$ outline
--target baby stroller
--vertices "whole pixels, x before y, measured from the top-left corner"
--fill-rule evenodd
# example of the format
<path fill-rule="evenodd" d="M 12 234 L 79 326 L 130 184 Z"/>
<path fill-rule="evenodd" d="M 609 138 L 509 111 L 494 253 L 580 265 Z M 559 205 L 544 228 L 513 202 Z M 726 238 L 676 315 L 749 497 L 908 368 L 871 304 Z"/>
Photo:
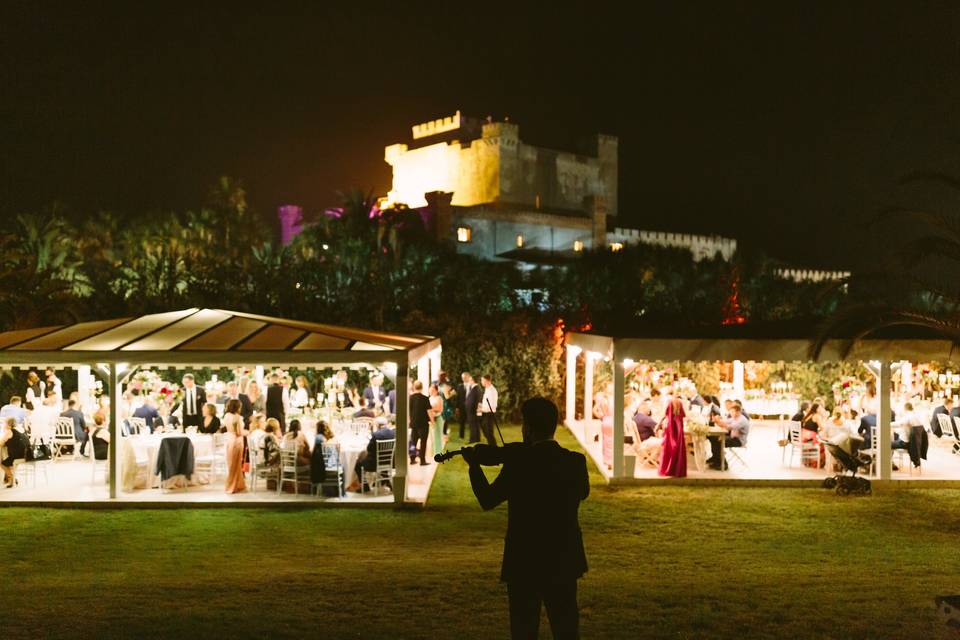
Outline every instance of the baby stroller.
<path fill-rule="evenodd" d="M 845 436 L 839 440 L 827 441 L 823 443 L 827 448 L 832 456 L 850 475 L 844 472 L 824 480 L 823 487 L 829 489 L 835 489 L 837 494 L 843 496 L 851 494 L 858 495 L 870 495 L 872 492 L 870 480 L 856 475 L 862 469 L 869 470 L 872 460 L 859 455 L 858 451 L 863 442 L 862 438 L 855 436 Z"/>

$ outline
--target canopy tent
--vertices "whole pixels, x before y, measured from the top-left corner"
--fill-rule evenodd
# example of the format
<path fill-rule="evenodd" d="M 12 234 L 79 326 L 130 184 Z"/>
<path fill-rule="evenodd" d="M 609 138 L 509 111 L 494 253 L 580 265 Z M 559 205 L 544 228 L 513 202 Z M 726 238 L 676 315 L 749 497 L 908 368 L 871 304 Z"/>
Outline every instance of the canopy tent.
<path fill-rule="evenodd" d="M 604 335 L 593 333 L 570 332 L 565 336 L 566 354 L 566 396 L 565 419 L 569 426 L 575 421 L 576 401 L 577 359 L 581 351 L 585 356 L 584 417 L 592 415 L 593 367 L 596 360 L 610 360 L 613 365 L 613 478 L 624 477 L 624 420 L 625 372 L 636 361 L 812 361 L 814 339 L 792 337 L 770 337 L 759 332 L 764 337 L 750 337 L 741 327 L 729 332 L 701 337 L 661 338 Z M 884 338 L 857 340 L 843 339 L 827 340 L 816 359 L 823 361 L 860 361 L 872 363 L 876 374 L 880 409 L 878 416 L 879 461 L 880 480 L 889 480 L 891 472 L 891 410 L 890 403 L 891 363 L 899 361 L 935 360 L 942 362 L 960 362 L 960 353 L 951 341 L 938 339 Z"/>
<path fill-rule="evenodd" d="M 183 310 L 139 316 L 18 330 L 0 333 L 0 367 L 103 365 L 109 368 L 109 388 L 111 397 L 118 398 L 121 378 L 132 367 L 166 366 L 197 367 L 249 364 L 254 361 L 273 366 L 306 366 L 369 363 L 390 363 L 396 366 L 395 381 L 398 390 L 397 425 L 406 425 L 408 413 L 406 387 L 411 367 L 416 367 L 420 378 L 429 381 L 439 367 L 440 339 L 431 336 L 399 334 L 214 309 L 191 308 Z M 111 434 L 110 497 L 116 498 L 118 401 L 111 403 L 110 430 Z M 398 455 L 396 459 L 395 501 L 402 502 L 406 487 L 407 455 Z M 397 428 L 397 451 L 405 452 L 407 447 L 407 429 Z"/>

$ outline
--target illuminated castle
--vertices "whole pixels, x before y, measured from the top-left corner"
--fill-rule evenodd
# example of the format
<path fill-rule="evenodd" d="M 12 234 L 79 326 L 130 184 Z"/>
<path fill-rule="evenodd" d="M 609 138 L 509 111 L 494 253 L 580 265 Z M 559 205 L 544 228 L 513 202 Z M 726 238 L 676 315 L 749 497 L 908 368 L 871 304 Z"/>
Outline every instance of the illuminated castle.
<path fill-rule="evenodd" d="M 487 258 L 523 259 L 537 253 L 558 254 L 606 245 L 607 219 L 617 216 L 617 137 L 594 135 L 579 153 L 537 147 L 521 142 L 517 124 L 463 117 L 458 110 L 456 115 L 413 126 L 410 144 L 393 144 L 385 148 L 385 160 L 393 169 L 393 185 L 382 206 L 401 204 L 426 210 L 437 237 L 456 240 L 462 251 Z"/>

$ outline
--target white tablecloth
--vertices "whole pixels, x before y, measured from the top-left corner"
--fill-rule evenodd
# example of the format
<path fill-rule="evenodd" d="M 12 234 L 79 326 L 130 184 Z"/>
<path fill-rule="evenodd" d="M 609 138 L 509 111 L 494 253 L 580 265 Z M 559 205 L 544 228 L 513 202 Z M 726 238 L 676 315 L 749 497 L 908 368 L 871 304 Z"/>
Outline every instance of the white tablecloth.
<path fill-rule="evenodd" d="M 744 410 L 747 414 L 765 416 L 779 416 L 784 415 L 789 418 L 796 414 L 799 410 L 799 400 L 795 399 L 776 399 L 754 398 L 743 401 Z"/>
<path fill-rule="evenodd" d="M 202 434 L 174 434 L 141 434 L 122 438 L 121 461 L 122 490 L 129 491 L 134 489 L 155 488 L 160 487 L 160 475 L 155 473 L 157 459 L 161 441 L 167 437 L 189 437 L 193 445 L 195 458 L 213 455 L 213 436 Z M 207 484 L 211 480 L 205 475 L 194 473 L 188 483 L 183 475 L 168 479 L 168 486 L 177 486 Z M 141 469 L 145 464 L 145 476 Z"/>

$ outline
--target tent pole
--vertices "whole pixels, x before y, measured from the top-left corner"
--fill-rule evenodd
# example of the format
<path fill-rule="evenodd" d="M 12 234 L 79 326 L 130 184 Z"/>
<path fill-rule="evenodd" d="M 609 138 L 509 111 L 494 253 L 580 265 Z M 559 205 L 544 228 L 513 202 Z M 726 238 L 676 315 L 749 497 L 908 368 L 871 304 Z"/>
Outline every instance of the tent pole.
<path fill-rule="evenodd" d="M 119 409 L 121 392 L 117 364 L 109 363 L 109 380 L 110 400 L 109 433 L 110 437 L 109 448 L 109 496 L 112 500 L 117 498 L 117 489 L 119 437 Z"/>
<path fill-rule="evenodd" d="M 879 444 L 878 475 L 881 480 L 890 480 L 892 473 L 892 462 L 891 443 L 892 439 L 891 422 L 891 405 L 890 401 L 891 391 L 891 363 L 885 360 L 880 363 L 877 383 L 880 409 L 877 418 Z"/>
<path fill-rule="evenodd" d="M 397 369 L 396 382 L 396 413 L 395 474 L 393 484 L 394 497 L 395 503 L 399 506 L 404 504 L 406 492 L 406 481 L 408 465 L 408 405 L 409 401 L 408 382 L 408 362 L 400 362 Z"/>
<path fill-rule="evenodd" d="M 614 381 L 613 390 L 613 466 L 612 475 L 616 478 L 624 476 L 624 428 L 625 376 L 624 363 L 617 353 L 616 344 L 614 342 L 613 355 Z"/>

